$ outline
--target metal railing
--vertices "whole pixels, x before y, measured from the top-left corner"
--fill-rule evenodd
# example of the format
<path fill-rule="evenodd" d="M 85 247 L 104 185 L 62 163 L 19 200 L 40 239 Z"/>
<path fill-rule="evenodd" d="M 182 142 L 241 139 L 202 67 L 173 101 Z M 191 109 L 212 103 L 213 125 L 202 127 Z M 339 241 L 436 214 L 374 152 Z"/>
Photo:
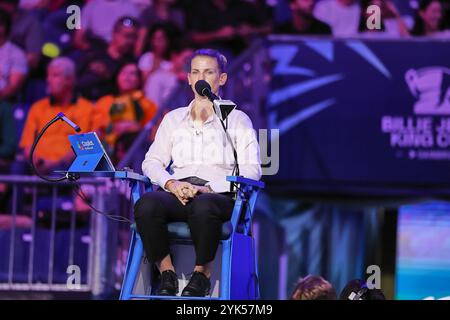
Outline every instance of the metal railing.
<path fill-rule="evenodd" d="M 0 245 L 0 290 L 39 291 L 90 292 L 95 296 L 101 296 L 113 291 L 115 284 L 120 284 L 125 262 L 117 258 L 120 227 L 129 235 L 129 225 L 111 221 L 104 215 L 84 210 L 84 215 L 77 211 L 75 204 L 77 195 L 72 192 L 74 187 L 73 182 L 49 183 L 33 176 L 0 175 L 0 183 L 5 185 L 9 194 L 8 201 L 9 212 L 3 212 L 0 216 L 3 221 L 0 225 L 0 238 L 4 239 L 8 237 L 8 244 Z M 76 182 L 91 195 L 91 206 L 101 212 L 125 214 L 130 212 L 129 191 L 127 183 L 101 178 L 83 178 Z M 69 266 L 76 266 L 81 274 L 71 274 Z M 129 239 L 126 239 L 122 245 L 126 251 Z M 61 219 L 62 213 L 67 220 Z M 81 262 L 84 267 L 76 264 Z M 82 243 L 88 245 L 83 248 Z"/>

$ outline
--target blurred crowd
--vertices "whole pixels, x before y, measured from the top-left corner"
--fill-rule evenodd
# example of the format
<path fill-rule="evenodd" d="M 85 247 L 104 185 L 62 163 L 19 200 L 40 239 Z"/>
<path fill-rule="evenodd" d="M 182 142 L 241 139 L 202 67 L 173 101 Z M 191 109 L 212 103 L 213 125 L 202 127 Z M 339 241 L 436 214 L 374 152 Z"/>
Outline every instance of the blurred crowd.
<path fill-rule="evenodd" d="M 313 275 L 308 275 L 299 279 L 295 285 L 294 289 L 289 298 L 291 300 L 385 300 L 386 298 L 383 292 L 380 288 L 380 284 L 367 283 L 364 279 L 353 279 L 346 284 L 338 296 L 335 289 L 332 284 L 321 276 Z"/>
<path fill-rule="evenodd" d="M 119 161 L 144 125 L 155 117 L 173 92 L 185 81 L 191 53 L 199 47 L 212 47 L 221 51 L 232 61 L 249 46 L 253 39 L 271 34 L 306 35 L 342 37 L 393 38 L 425 37 L 432 38 L 450 38 L 449 0 L 396 1 L 386 0 L 163 0 L 90 0 L 86 1 L 42 0 L 0 0 L 0 173 L 27 173 L 13 167 L 14 159 L 27 157 L 36 135 L 55 114 L 62 111 L 85 131 L 97 131 L 115 163 Z M 66 168 L 73 156 L 66 136 L 71 133 L 71 128 L 61 122 L 49 129 L 36 152 L 36 164 L 44 173 L 60 168 Z M 371 5 L 377 5 L 381 10 L 381 23 L 375 24 Z"/>

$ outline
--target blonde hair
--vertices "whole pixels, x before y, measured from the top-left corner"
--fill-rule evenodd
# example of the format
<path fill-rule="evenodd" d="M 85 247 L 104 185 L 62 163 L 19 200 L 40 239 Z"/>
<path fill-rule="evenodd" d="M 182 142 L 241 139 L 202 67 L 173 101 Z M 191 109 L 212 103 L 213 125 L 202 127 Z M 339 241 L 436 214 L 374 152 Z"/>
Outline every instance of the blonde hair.
<path fill-rule="evenodd" d="M 319 276 L 308 275 L 298 281 L 294 290 L 291 296 L 291 300 L 336 300 L 336 293 L 333 287 L 330 282 Z"/>

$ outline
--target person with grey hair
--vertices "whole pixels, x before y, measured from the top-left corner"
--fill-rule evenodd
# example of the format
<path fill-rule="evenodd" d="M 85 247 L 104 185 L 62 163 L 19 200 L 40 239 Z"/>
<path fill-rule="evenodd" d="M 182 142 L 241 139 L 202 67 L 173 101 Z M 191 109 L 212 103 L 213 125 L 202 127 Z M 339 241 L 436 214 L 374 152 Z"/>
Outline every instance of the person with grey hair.
<path fill-rule="evenodd" d="M 76 70 L 74 62 L 66 57 L 58 57 L 50 62 L 47 69 L 47 90 L 48 96 L 38 101 L 31 106 L 24 128 L 19 146 L 23 149 L 26 159 L 28 159 L 31 147 L 37 135 L 50 120 L 55 117 L 58 112 L 62 112 L 70 119 L 79 125 L 84 133 L 91 130 L 91 123 L 93 107 L 91 102 L 81 97 L 75 92 L 76 80 Z M 42 173 L 49 173 L 57 169 L 66 169 L 73 158 L 73 154 L 67 136 L 74 133 L 72 128 L 62 122 L 55 122 L 46 132 L 44 137 L 40 142 L 38 147 L 35 151 L 35 162 L 38 170 Z"/>
<path fill-rule="evenodd" d="M 61 70 L 66 77 L 71 77 L 75 78 L 76 74 L 76 69 L 75 64 L 70 58 L 64 57 L 58 57 L 54 59 L 48 64 L 48 68 L 57 68 Z"/>

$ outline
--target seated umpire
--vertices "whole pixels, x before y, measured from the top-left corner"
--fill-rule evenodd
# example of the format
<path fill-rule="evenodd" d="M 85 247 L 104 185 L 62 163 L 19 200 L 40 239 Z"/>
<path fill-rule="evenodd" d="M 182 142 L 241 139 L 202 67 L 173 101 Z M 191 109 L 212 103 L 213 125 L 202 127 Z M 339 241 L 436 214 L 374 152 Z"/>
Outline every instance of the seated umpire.
<path fill-rule="evenodd" d="M 188 222 L 196 254 L 196 261 L 193 274 L 189 282 L 182 292 L 182 296 L 207 296 L 210 291 L 211 264 L 215 257 L 219 242 L 223 223 L 230 219 L 234 205 L 233 194 L 225 176 L 232 175 L 234 167 L 233 149 L 223 130 L 220 120 L 213 111 L 213 105 L 206 97 L 198 95 L 195 90 L 195 83 L 200 80 L 205 80 L 211 87 L 211 91 L 217 95 L 220 87 L 226 83 L 227 77 L 225 70 L 227 62 L 225 57 L 218 51 L 211 49 L 198 49 L 192 56 L 188 81 L 195 95 L 194 99 L 188 106 L 175 109 L 165 115 L 159 127 L 154 141 L 146 155 L 142 165 L 143 173 L 160 187 L 157 191 L 146 193 L 135 205 L 135 218 L 138 231 L 142 239 L 145 252 L 149 261 L 156 264 L 161 274 L 161 284 L 158 290 L 158 295 L 176 295 L 178 291 L 178 279 L 170 256 L 167 224 L 171 222 Z M 257 180 L 261 177 L 259 147 L 251 121 L 245 113 L 239 110 L 234 110 L 228 115 L 227 128 L 237 153 L 241 176 Z M 165 170 L 171 162 L 170 173 Z"/>

